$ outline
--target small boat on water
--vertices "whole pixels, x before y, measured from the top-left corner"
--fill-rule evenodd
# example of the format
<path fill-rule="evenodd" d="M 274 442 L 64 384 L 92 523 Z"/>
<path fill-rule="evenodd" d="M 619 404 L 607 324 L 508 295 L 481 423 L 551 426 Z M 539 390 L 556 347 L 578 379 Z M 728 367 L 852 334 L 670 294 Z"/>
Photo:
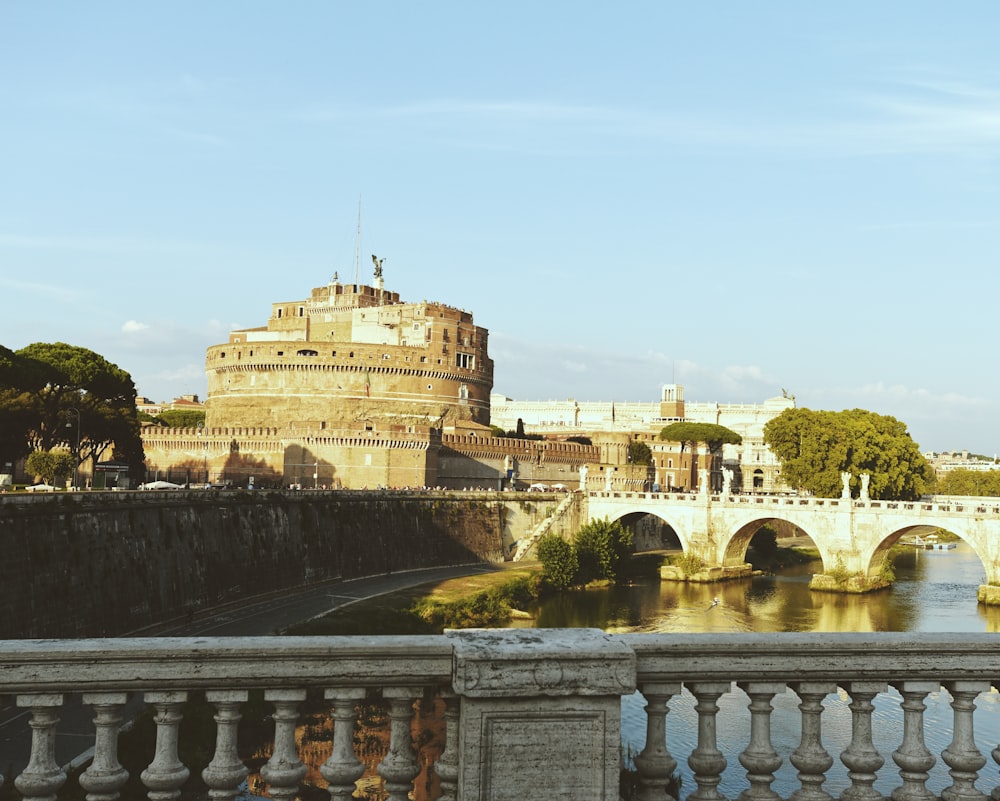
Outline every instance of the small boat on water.
<path fill-rule="evenodd" d="M 951 550 L 956 548 L 956 543 L 953 541 L 941 541 L 937 534 L 932 534 L 923 539 L 918 535 L 914 536 L 912 543 L 915 547 L 927 550 Z"/>

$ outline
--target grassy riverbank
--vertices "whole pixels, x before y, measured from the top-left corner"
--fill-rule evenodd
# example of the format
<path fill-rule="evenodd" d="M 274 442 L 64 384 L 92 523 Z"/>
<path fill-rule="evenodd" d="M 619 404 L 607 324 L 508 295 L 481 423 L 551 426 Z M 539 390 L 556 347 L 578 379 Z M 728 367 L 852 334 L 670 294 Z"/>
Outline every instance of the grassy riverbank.
<path fill-rule="evenodd" d="M 522 608 L 538 597 L 540 573 L 538 566 L 532 565 L 450 579 L 436 584 L 426 584 L 350 604 L 321 617 L 292 626 L 282 633 L 292 635 L 388 635 L 441 633 L 445 628 L 465 628 L 475 626 L 503 626 Z"/>

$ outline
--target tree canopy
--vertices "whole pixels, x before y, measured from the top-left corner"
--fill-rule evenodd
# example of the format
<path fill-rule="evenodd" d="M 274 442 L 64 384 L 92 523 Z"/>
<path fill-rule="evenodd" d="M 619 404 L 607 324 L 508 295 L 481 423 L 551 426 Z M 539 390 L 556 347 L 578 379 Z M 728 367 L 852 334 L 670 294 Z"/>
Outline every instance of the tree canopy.
<path fill-rule="evenodd" d="M 973 496 L 986 496 L 995 497 L 1000 496 L 1000 470 L 976 470 L 965 468 L 959 468 L 943 472 L 937 476 L 934 491 L 939 494 L 946 495 Z"/>
<path fill-rule="evenodd" d="M 136 391 L 130 375 L 95 352 L 63 343 L 35 343 L 15 352 L 0 346 L 0 446 L 0 461 L 14 461 L 32 452 L 62 447 L 71 452 L 75 464 L 100 456 L 108 448 L 138 468 L 142 462 L 142 449 L 135 403 Z"/>
<path fill-rule="evenodd" d="M 763 430 L 764 441 L 780 462 L 782 480 L 790 486 L 823 497 L 838 497 L 842 490 L 841 472 L 852 473 L 851 488 L 855 495 L 860 487 L 862 473 L 870 474 L 869 494 L 872 499 L 899 500 L 915 500 L 925 493 L 933 479 L 933 473 L 903 423 L 894 418 L 859 409 L 836 412 L 795 408 L 786 410 L 766 423 Z"/>
<path fill-rule="evenodd" d="M 647 444 L 640 440 L 633 440 L 629 442 L 627 456 L 629 463 L 639 465 L 648 465 L 652 464 L 652 454 L 651 450 Z"/>
<path fill-rule="evenodd" d="M 65 479 L 73 473 L 74 464 L 72 455 L 64 451 L 36 451 L 29 455 L 26 461 L 26 469 L 29 475 L 41 478 L 44 483 L 52 484 Z"/>
<path fill-rule="evenodd" d="M 732 444 L 737 445 L 742 443 L 742 438 L 739 434 L 724 426 L 716 424 L 691 422 L 677 422 L 663 428 L 658 436 L 660 440 L 682 443 L 682 446 L 699 442 L 706 443 L 710 451 L 716 452 L 725 444 Z"/>
<path fill-rule="evenodd" d="M 154 420 L 170 428 L 196 428 L 199 423 L 204 424 L 206 416 L 204 410 L 178 409 L 170 409 L 162 411 Z"/>

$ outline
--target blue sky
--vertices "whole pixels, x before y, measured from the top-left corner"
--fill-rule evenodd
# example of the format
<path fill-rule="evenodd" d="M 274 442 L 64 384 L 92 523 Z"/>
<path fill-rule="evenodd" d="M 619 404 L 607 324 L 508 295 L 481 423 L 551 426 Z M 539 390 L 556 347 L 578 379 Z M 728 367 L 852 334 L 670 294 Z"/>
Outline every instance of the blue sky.
<path fill-rule="evenodd" d="M 205 391 L 204 353 L 234 326 L 263 325 L 274 301 L 302 299 L 334 273 L 353 280 L 359 199 L 361 207 L 360 278 L 370 280 L 372 252 L 384 259 L 386 285 L 407 300 L 437 300 L 468 309 L 490 332 L 496 391 L 518 399 L 655 401 L 662 383 L 683 383 L 688 400 L 755 403 L 789 390 L 805 408 L 863 408 L 902 419 L 923 449 L 1000 452 L 1000 377 L 995 369 L 1000 231 L 1000 4 L 993 2 L 682 3 L 470 2 L 8 2 L 0 4 L 0 344 L 16 349 L 37 341 L 63 341 L 93 349 L 130 372 L 140 393 L 158 400 Z"/>

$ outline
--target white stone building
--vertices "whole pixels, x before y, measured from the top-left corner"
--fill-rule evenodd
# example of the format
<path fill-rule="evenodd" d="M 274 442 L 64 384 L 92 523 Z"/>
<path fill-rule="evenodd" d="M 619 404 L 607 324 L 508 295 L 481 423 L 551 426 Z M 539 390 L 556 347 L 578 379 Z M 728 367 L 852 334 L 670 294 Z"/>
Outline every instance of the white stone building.
<path fill-rule="evenodd" d="M 664 384 L 659 402 L 579 401 L 572 399 L 561 401 L 517 401 L 495 392 L 490 397 L 491 424 L 512 431 L 520 418 L 527 432 L 561 437 L 602 433 L 655 435 L 665 426 L 678 421 L 719 424 L 737 433 L 744 439 L 740 446 L 724 446 L 723 467 L 734 471 L 737 477 L 733 489 L 768 492 L 786 490 L 778 481 L 778 461 L 763 442 L 763 427 L 769 420 L 795 405 L 794 398 L 786 396 L 775 397 L 758 404 L 741 404 L 702 402 L 685 402 L 683 385 Z M 713 488 L 721 483 L 721 476 L 712 479 Z"/>

